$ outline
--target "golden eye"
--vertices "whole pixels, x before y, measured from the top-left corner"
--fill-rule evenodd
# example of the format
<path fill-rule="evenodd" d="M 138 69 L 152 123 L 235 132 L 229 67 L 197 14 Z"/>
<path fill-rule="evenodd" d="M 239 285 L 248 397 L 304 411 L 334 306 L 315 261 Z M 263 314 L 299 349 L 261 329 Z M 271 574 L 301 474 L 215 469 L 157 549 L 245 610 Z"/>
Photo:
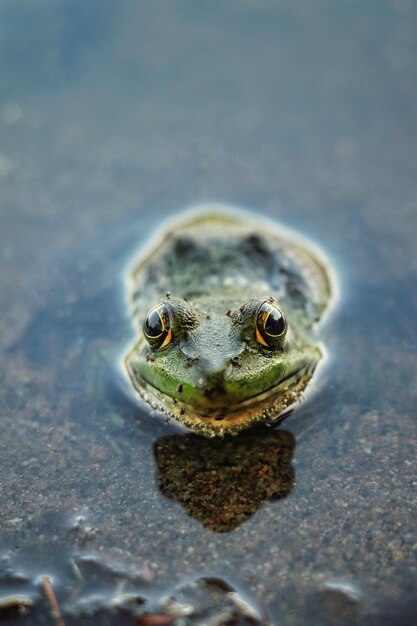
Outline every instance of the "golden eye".
<path fill-rule="evenodd" d="M 287 330 L 287 323 L 281 310 L 275 305 L 265 301 L 258 308 L 256 316 L 256 341 L 265 348 L 272 350 L 282 348 Z"/>
<path fill-rule="evenodd" d="M 172 340 L 171 317 L 167 305 L 163 304 L 159 304 L 152 309 L 148 314 L 143 325 L 143 331 L 145 337 L 152 349 L 159 351 L 168 347 Z"/>

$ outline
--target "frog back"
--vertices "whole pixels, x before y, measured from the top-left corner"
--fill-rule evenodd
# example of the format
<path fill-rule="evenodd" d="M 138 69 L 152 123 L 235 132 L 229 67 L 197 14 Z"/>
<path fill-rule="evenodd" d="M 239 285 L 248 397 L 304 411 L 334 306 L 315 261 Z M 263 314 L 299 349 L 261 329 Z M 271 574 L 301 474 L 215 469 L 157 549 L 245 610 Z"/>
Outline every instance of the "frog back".
<path fill-rule="evenodd" d="M 283 308 L 299 315 L 308 326 L 319 320 L 328 304 L 331 294 L 331 283 L 328 267 L 321 253 L 305 241 L 266 219 L 230 210 L 220 210 L 195 214 L 165 230 L 136 263 L 130 273 L 132 309 L 135 317 L 143 318 L 149 309 L 168 293 L 190 301 L 200 298 L 211 298 L 213 304 L 229 299 L 234 302 L 243 302 L 250 298 L 274 296 Z"/>

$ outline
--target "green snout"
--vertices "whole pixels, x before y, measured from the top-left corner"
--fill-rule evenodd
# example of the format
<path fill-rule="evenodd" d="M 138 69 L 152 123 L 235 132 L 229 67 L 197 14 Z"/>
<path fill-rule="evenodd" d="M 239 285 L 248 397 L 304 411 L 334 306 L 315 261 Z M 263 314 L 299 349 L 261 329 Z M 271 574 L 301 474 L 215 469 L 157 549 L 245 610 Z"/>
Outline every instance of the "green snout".
<path fill-rule="evenodd" d="M 241 403 L 282 385 L 287 387 L 308 371 L 312 371 L 321 355 L 320 350 L 314 347 L 290 348 L 284 352 L 272 355 L 242 346 L 238 354 L 228 355 L 206 356 L 202 354 L 191 356 L 187 352 L 174 347 L 160 354 L 153 355 L 149 361 L 149 351 L 146 346 L 136 347 L 128 357 L 128 367 L 133 372 L 139 383 L 142 381 L 166 395 L 188 404 L 198 410 L 202 411 L 211 409 L 222 408 Z"/>

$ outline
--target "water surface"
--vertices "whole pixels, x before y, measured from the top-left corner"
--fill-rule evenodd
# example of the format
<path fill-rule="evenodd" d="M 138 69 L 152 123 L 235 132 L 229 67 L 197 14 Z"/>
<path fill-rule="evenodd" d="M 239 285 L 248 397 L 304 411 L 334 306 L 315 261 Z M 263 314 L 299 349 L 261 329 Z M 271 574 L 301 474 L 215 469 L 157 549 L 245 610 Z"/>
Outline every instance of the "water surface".
<path fill-rule="evenodd" d="M 67 626 L 93 618 L 96 624 L 139 623 L 144 610 L 161 615 L 167 608 L 164 598 L 170 592 L 196 609 L 186 623 L 203 623 L 211 609 L 237 623 L 312 624 L 414 624 L 416 619 L 415 500 L 416 315 L 417 143 L 417 10 L 408 0 L 236 2 L 108 2 L 3 0 L 0 6 L 0 193 L 2 271 L 0 275 L 1 477 L 0 619 L 9 624 L 52 623 L 43 577 L 49 577 Z M 340 281 L 340 301 L 319 332 L 330 356 L 318 379 L 316 392 L 276 429 L 261 428 L 224 444 L 181 434 L 175 426 L 150 418 L 127 393 L 116 363 L 134 336 L 126 304 L 124 268 L 161 222 L 188 205 L 213 199 L 249 208 L 298 231 L 320 245 L 331 260 Z M 16 594 L 26 599 L 27 607 L 4 603 Z"/>

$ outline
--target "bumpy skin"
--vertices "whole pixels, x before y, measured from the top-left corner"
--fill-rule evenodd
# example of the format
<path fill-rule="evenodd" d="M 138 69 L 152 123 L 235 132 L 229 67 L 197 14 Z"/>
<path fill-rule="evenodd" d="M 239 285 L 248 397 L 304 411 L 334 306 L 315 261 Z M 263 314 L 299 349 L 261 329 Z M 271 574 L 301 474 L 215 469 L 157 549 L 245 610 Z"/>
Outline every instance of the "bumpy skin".
<path fill-rule="evenodd" d="M 166 349 L 160 352 L 152 350 L 142 334 L 124 360 L 135 389 L 152 407 L 176 418 L 194 431 L 210 436 L 236 432 L 257 422 L 274 420 L 299 398 L 322 355 L 320 348 L 313 337 L 313 326 L 320 318 L 330 298 L 330 281 L 326 267 L 315 251 L 269 222 L 238 213 L 214 212 L 194 216 L 165 233 L 151 251 L 136 264 L 131 275 L 133 315 L 139 329 L 150 309 L 161 302 L 166 303 L 172 312 L 172 341 Z M 256 340 L 256 311 L 263 301 L 274 301 L 284 313 L 288 323 L 288 330 L 282 348 L 275 350 L 265 350 Z"/>

